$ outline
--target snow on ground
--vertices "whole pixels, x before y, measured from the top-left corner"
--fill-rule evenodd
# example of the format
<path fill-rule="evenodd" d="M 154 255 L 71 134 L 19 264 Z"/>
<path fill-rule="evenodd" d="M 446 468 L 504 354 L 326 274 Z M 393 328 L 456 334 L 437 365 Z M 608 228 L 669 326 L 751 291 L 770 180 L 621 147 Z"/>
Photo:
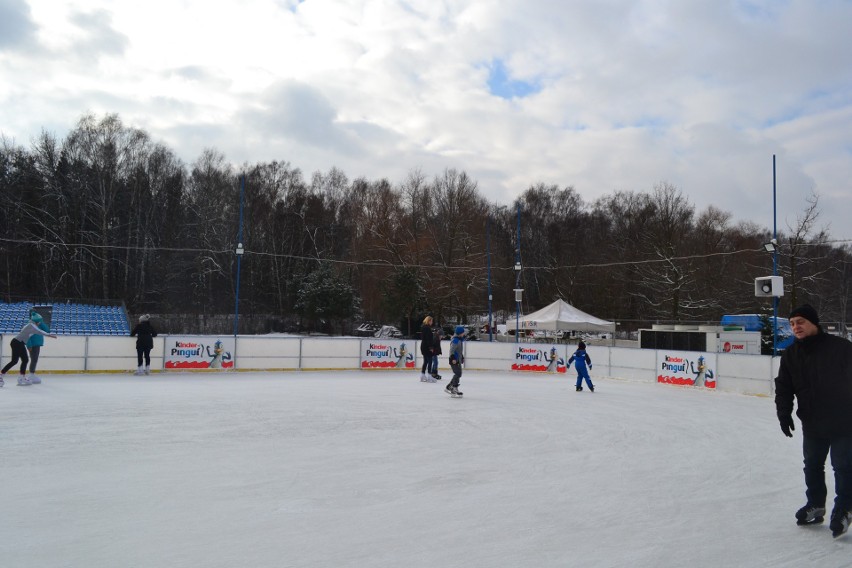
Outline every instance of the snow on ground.
<path fill-rule="evenodd" d="M 12 567 L 525 567 L 784 567 L 852 565 L 852 534 L 834 541 L 827 526 L 797 528 L 792 514 L 804 503 L 800 437 L 786 439 L 778 428 L 771 399 L 599 378 L 596 393 L 574 392 L 573 377 L 467 372 L 462 379 L 463 399 L 450 399 L 439 384 L 421 383 L 414 372 L 350 372 L 124 375 L 45 375 L 43 385 L 0 388 L 3 430 L 0 439 L 0 565 Z"/>

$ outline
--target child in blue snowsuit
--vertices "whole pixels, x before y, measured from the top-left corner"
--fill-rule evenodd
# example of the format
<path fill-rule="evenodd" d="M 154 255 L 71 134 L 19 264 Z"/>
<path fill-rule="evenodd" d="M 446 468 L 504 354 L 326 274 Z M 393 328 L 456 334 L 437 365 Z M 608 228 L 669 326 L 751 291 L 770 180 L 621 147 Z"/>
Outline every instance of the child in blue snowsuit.
<path fill-rule="evenodd" d="M 450 383 L 446 386 L 445 391 L 453 397 L 460 397 L 464 394 L 458 390 L 462 373 L 462 366 L 464 362 L 463 343 L 466 329 L 462 326 L 455 327 L 455 334 L 451 340 L 449 352 L 449 364 L 454 374 Z"/>
<path fill-rule="evenodd" d="M 577 349 L 568 360 L 569 367 L 573 361 L 578 374 L 576 385 L 576 391 L 583 391 L 582 382 L 584 378 L 590 391 L 594 393 L 594 386 L 587 370 L 592 368 L 592 362 L 585 350 L 586 346 L 584 342 L 580 341 Z M 588 363 L 588 369 L 586 366 Z"/>

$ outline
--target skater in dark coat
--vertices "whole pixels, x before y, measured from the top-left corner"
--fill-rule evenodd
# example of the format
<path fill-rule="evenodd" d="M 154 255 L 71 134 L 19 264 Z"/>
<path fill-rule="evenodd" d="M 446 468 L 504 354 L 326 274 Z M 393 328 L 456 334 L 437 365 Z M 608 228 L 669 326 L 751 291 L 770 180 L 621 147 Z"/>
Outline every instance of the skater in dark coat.
<path fill-rule="evenodd" d="M 582 382 L 585 379 L 590 391 L 594 393 L 594 387 L 589 374 L 588 369 L 592 368 L 592 364 L 590 356 L 586 353 L 586 344 L 581 340 L 578 345 L 578 349 L 572 355 L 569 359 L 567 364 L 570 366 L 573 361 L 578 374 L 576 384 L 576 391 L 583 391 Z M 586 366 L 588 363 L 588 368 Z"/>
<path fill-rule="evenodd" d="M 789 316 L 795 342 L 782 353 L 778 375 L 775 380 L 775 405 L 782 432 L 791 438 L 795 425 L 792 415 L 794 398 L 797 404 L 797 414 L 802 424 L 804 467 L 807 503 L 795 515 L 799 525 L 823 522 L 827 495 L 824 468 L 826 458 L 830 453 L 835 479 L 835 499 L 830 524 L 833 536 L 839 536 L 847 531 L 850 521 L 852 506 L 852 343 L 843 338 L 825 333 L 819 324 L 818 314 L 812 306 L 806 304 L 793 310 Z"/>
<path fill-rule="evenodd" d="M 442 332 L 440 327 L 438 327 L 435 332 L 433 343 L 433 356 L 431 368 L 431 377 L 436 380 L 440 380 L 443 378 L 438 373 L 439 357 L 442 353 L 442 348 L 441 344 L 442 338 Z"/>
<path fill-rule="evenodd" d="M 428 381 L 429 375 L 427 374 L 430 370 L 434 353 L 433 348 L 433 335 L 431 327 L 434 319 L 430 316 L 425 316 L 421 330 L 421 337 L 420 348 L 423 359 L 421 374 L 421 381 Z"/>
<path fill-rule="evenodd" d="M 139 317 L 139 323 L 135 326 L 130 335 L 137 337 L 136 346 L 138 367 L 135 375 L 150 374 L 150 353 L 153 348 L 153 337 L 157 337 L 157 333 L 150 322 L 150 315 L 146 314 Z M 143 365 L 143 358 L 144 360 L 144 368 Z"/>
<path fill-rule="evenodd" d="M 465 332 L 464 326 L 456 326 L 455 333 L 450 343 L 449 354 L 449 363 L 453 373 L 452 379 L 445 389 L 447 393 L 454 397 L 460 397 L 464 394 L 458 390 L 462 373 L 462 366 L 464 363 L 463 345 Z"/>

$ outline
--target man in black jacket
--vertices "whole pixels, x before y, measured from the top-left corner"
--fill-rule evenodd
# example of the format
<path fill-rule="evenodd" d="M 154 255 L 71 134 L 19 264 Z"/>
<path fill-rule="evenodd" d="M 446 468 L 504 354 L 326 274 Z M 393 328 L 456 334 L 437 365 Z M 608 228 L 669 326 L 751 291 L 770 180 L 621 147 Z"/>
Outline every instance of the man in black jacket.
<path fill-rule="evenodd" d="M 812 306 L 806 304 L 793 310 L 789 317 L 796 342 L 782 354 L 778 376 L 775 380 L 776 392 L 775 400 L 778 419 L 785 435 L 792 438 L 795 427 L 792 416 L 794 395 L 797 403 L 797 414 L 802 423 L 804 466 L 807 503 L 795 514 L 799 525 L 823 522 L 827 495 L 824 467 L 829 451 L 835 475 L 835 499 L 830 525 L 834 537 L 844 534 L 850 523 L 852 504 L 852 343 L 842 338 L 825 333 L 820 326 L 818 314 Z"/>

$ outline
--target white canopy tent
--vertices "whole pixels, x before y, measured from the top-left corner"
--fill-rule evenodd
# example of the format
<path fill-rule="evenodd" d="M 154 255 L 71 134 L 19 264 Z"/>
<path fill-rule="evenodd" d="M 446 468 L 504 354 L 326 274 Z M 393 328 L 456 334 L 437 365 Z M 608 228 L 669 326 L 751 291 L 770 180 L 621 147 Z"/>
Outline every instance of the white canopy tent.
<path fill-rule="evenodd" d="M 614 332 L 616 327 L 614 322 L 609 322 L 593 316 L 582 311 L 562 300 L 558 299 L 551 304 L 537 311 L 524 316 L 518 322 L 519 327 L 525 330 L 548 331 L 577 331 Z"/>

